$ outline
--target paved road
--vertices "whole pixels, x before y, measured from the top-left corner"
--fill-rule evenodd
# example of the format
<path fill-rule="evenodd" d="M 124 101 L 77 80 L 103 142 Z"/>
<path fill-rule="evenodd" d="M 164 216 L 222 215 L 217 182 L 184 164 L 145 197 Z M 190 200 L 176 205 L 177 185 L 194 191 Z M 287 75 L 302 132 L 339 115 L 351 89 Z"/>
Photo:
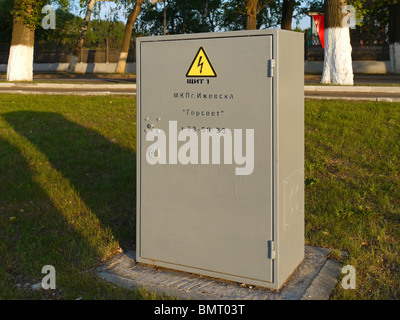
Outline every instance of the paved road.
<path fill-rule="evenodd" d="M 66 83 L 93 83 L 112 84 L 121 83 L 130 84 L 136 83 L 136 74 L 130 74 L 74 74 L 59 72 L 55 72 L 51 73 L 34 73 L 34 81 L 47 82 L 54 82 L 54 81 Z M 386 74 L 355 74 L 354 77 L 355 85 L 380 85 L 389 86 L 396 85 L 400 86 L 400 75 Z M 306 74 L 304 79 L 305 85 L 318 84 L 321 79 L 321 75 L 311 74 Z M 3 72 L 0 76 L 0 80 L 5 80 L 7 75 Z"/>
<path fill-rule="evenodd" d="M 45 83 L 53 82 L 60 83 L 74 83 L 113 84 L 122 83 L 127 84 L 131 84 L 136 83 L 136 74 L 75 74 L 60 72 L 54 72 L 52 73 L 34 73 L 33 80 L 38 82 Z M 6 80 L 6 74 L 3 72 L 0 76 L 0 80 Z"/>
<path fill-rule="evenodd" d="M 400 93 L 376 93 L 354 92 L 309 92 L 305 91 L 305 98 L 310 99 L 317 99 L 332 100 L 337 99 L 348 100 L 371 101 L 400 102 Z"/>
<path fill-rule="evenodd" d="M 305 97 L 315 99 L 335 99 L 356 100 L 377 101 L 400 102 L 400 86 L 368 86 L 364 85 L 346 86 L 332 86 L 310 85 L 305 85 Z"/>
<path fill-rule="evenodd" d="M 388 74 L 354 74 L 354 85 L 370 85 L 391 86 L 400 86 L 400 75 Z M 314 75 L 306 74 L 304 80 L 306 85 L 315 84 L 319 84 L 321 80 L 321 75 Z"/>
<path fill-rule="evenodd" d="M 86 84 L 74 83 L 4 83 L 0 83 L 0 92 L 7 93 L 32 94 L 53 94 L 76 95 L 136 95 L 136 83 L 128 84 L 92 84 L 84 83 Z"/>
<path fill-rule="evenodd" d="M 92 74 L 87 75 L 75 74 L 54 73 L 52 74 L 35 74 L 34 82 L 24 83 L 18 83 L 0 82 L 0 93 L 39 94 L 94 95 L 136 95 L 136 75 Z M 321 75 L 305 75 L 305 97 L 315 99 L 334 99 L 357 100 L 400 102 L 400 76 L 394 75 L 355 75 L 355 86 L 328 86 L 312 85 L 319 83 Z M 375 86 L 364 85 L 373 83 Z M 0 79 L 5 77 L 4 73 Z"/>

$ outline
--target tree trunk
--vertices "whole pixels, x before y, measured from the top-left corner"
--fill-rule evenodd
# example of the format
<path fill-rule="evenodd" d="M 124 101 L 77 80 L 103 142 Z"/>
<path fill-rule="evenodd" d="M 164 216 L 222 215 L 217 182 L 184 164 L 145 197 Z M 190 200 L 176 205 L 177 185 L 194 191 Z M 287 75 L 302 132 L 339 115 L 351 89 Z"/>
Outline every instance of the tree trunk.
<path fill-rule="evenodd" d="M 81 54 L 82 49 L 84 44 L 88 28 L 88 25 L 90 21 L 94 5 L 97 1 L 98 0 L 89 0 L 87 3 L 87 8 L 86 13 L 81 30 L 80 37 L 78 41 L 77 45 L 70 60 L 67 70 L 67 72 L 75 72 L 76 65 Z"/>
<path fill-rule="evenodd" d="M 257 23 L 256 25 L 257 20 L 256 20 L 258 5 L 258 0 L 246 0 L 246 12 L 247 16 L 246 25 L 246 30 L 253 30 L 257 29 Z"/>
<path fill-rule="evenodd" d="M 13 22 L 12 38 L 7 68 L 7 81 L 33 81 L 33 65 L 34 43 L 34 30 L 30 29 L 26 25 L 19 21 L 14 17 Z"/>
<path fill-rule="evenodd" d="M 346 1 L 342 0 L 325 0 L 324 4 L 325 14 L 325 21 L 324 40 L 325 44 L 323 73 L 321 83 L 329 84 L 350 85 L 354 84 L 352 63 L 352 59 L 351 55 L 352 49 L 350 41 L 350 36 L 349 27 L 342 25 L 343 16 L 347 15 L 342 13 L 343 6 L 346 5 Z"/>
<path fill-rule="evenodd" d="M 400 19 L 399 21 L 400 13 L 400 1 L 396 4 L 391 4 L 389 7 L 389 41 L 390 61 L 392 72 L 396 73 L 400 73 Z"/>
<path fill-rule="evenodd" d="M 124 33 L 124 37 L 119 59 L 116 68 L 115 72 L 118 73 L 123 74 L 125 71 L 127 60 L 132 32 L 133 27 L 135 22 L 137 18 L 140 13 L 142 5 L 144 1 L 145 0 L 137 0 L 133 9 L 130 13 L 128 17 L 127 22 Z"/>
<path fill-rule="evenodd" d="M 185 1 L 183 1 L 182 16 L 182 33 L 185 34 L 187 29 L 187 25 L 188 17 L 187 13 L 188 11 L 187 6 L 187 2 Z"/>
<path fill-rule="evenodd" d="M 202 26 L 204 32 L 207 28 L 206 27 L 206 22 L 208 14 L 208 8 L 209 0 L 205 0 L 204 3 L 204 5 L 202 17 Z"/>
<path fill-rule="evenodd" d="M 166 31 L 167 19 L 166 4 L 166 0 L 164 0 L 163 3 L 163 34 L 166 35 Z"/>
<path fill-rule="evenodd" d="M 295 4 L 295 0 L 283 0 L 282 11 L 281 25 L 281 29 L 288 30 L 292 30 L 292 23 L 294 8 Z"/>

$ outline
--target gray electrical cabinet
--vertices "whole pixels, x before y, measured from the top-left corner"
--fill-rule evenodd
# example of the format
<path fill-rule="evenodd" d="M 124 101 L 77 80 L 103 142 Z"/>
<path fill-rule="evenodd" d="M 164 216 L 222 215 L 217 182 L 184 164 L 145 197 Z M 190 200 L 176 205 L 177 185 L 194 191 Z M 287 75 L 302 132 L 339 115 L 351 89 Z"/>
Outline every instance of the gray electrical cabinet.
<path fill-rule="evenodd" d="M 137 262 L 279 290 L 304 258 L 304 74 L 303 33 L 279 30 L 256 30 L 169 36 L 143 37 L 137 39 L 137 258 Z"/>

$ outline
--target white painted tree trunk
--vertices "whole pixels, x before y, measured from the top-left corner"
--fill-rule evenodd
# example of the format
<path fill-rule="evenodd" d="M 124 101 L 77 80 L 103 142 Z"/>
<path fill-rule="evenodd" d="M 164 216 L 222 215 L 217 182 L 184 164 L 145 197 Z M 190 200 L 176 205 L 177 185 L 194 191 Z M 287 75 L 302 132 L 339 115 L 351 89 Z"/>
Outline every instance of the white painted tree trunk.
<path fill-rule="evenodd" d="M 34 50 L 33 46 L 29 46 L 20 44 L 18 45 L 11 45 L 10 50 L 7 68 L 7 81 L 33 81 L 33 56 Z"/>
<path fill-rule="evenodd" d="M 7 81 L 33 81 L 33 64 L 34 42 L 34 31 L 27 26 L 21 22 L 14 18 L 13 21 L 13 26 L 12 37 L 7 68 Z"/>
<path fill-rule="evenodd" d="M 125 72 L 128 54 L 130 45 L 130 41 L 132 33 L 132 30 L 136 20 L 141 11 L 141 7 L 144 2 L 144 0 L 137 0 L 133 9 L 129 14 L 128 17 L 124 32 L 124 37 L 121 50 L 119 59 L 116 67 L 115 72 L 123 74 Z"/>
<path fill-rule="evenodd" d="M 120 55 L 115 71 L 116 73 L 120 73 L 121 74 L 125 73 L 126 65 L 127 64 L 128 52 L 124 52 L 122 51 L 121 50 Z"/>
<path fill-rule="evenodd" d="M 391 72 L 396 73 L 400 73 L 400 43 L 398 42 L 394 42 L 396 43 L 392 43 L 389 45 L 390 57 Z"/>
<path fill-rule="evenodd" d="M 78 61 L 78 57 L 77 56 L 73 54 L 70 59 L 69 64 L 67 68 L 67 72 L 68 72 L 72 73 L 75 72 L 76 65 Z"/>
<path fill-rule="evenodd" d="M 351 53 L 352 49 L 350 41 L 350 35 L 349 28 L 337 27 L 332 28 L 326 28 L 324 38 L 325 43 L 324 58 L 323 73 L 321 83 L 327 84 L 350 85 L 354 85 L 354 80 Z"/>
<path fill-rule="evenodd" d="M 66 71 L 71 73 L 75 72 L 76 65 L 81 54 L 82 49 L 84 44 L 88 28 L 88 24 L 89 24 L 95 3 L 99 1 L 104 1 L 102 0 L 91 0 L 87 2 L 87 7 L 85 16 L 81 30 L 80 37 L 78 41 L 77 45 L 69 62 L 69 64 Z"/>

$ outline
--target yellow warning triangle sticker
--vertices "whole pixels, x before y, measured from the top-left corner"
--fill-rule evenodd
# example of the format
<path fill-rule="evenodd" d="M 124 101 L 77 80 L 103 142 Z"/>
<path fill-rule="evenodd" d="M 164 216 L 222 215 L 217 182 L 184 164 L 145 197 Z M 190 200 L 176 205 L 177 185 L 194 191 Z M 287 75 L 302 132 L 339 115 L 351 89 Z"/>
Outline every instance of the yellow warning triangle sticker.
<path fill-rule="evenodd" d="M 186 77 L 216 77 L 217 75 L 205 51 L 203 47 L 200 47 L 200 48 L 197 53 L 186 74 Z"/>

